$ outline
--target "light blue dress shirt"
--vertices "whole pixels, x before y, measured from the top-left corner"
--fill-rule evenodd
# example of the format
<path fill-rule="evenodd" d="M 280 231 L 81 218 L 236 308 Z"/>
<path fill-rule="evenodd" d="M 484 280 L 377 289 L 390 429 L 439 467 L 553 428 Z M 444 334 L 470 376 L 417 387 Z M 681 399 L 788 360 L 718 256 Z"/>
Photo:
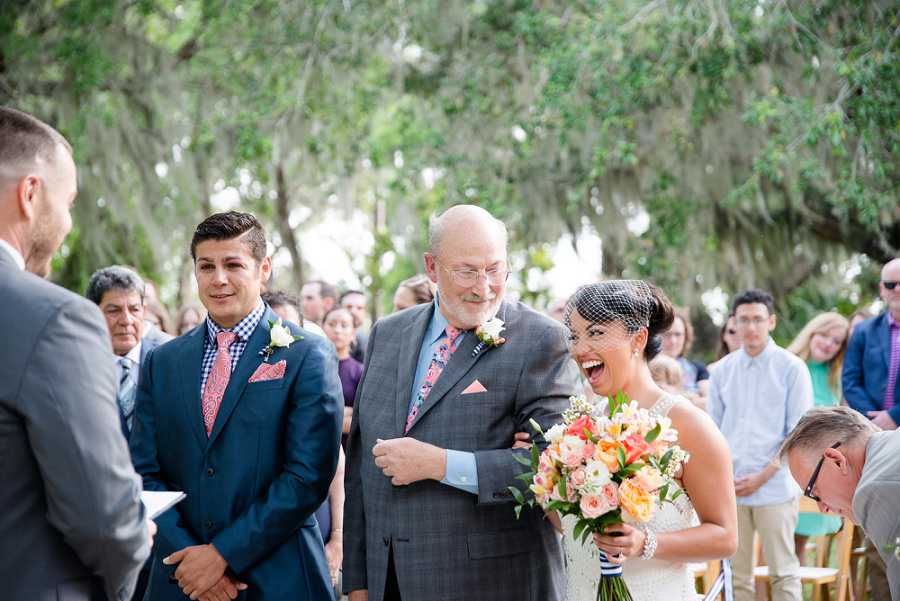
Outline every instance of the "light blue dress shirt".
<path fill-rule="evenodd" d="M 754 357 L 749 355 L 743 347 L 722 359 L 711 375 L 707 411 L 724 435 L 731 451 L 735 478 L 765 470 L 783 441 L 797 424 L 803 414 L 813 406 L 813 390 L 809 371 L 804 361 L 776 344 L 770 337 L 765 349 Z M 753 494 L 737 498 L 737 504 L 752 506 L 781 504 L 799 496 L 801 491 L 785 467 L 777 472 Z"/>
<path fill-rule="evenodd" d="M 436 293 L 434 301 L 434 309 L 432 318 L 421 346 L 414 380 L 415 384 L 411 393 L 408 411 L 411 410 L 439 343 L 446 337 L 446 328 L 450 324 L 440 311 L 439 306 L 439 300 Z M 476 463 L 474 453 L 446 449 L 446 475 L 440 482 L 473 494 L 478 495 L 478 485 Z M 457 348 L 468 332 L 464 330 L 457 338 Z"/>

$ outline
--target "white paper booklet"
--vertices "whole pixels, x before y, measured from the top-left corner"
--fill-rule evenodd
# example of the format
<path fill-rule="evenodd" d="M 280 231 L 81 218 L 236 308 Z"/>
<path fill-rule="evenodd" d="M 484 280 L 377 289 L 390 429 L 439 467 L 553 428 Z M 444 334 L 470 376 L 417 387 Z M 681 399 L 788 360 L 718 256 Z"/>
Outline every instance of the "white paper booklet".
<path fill-rule="evenodd" d="M 148 519 L 155 519 L 164 512 L 172 507 L 186 497 L 185 493 L 177 491 L 149 491 L 145 490 L 141 492 L 141 499 L 147 509 L 147 515 Z"/>

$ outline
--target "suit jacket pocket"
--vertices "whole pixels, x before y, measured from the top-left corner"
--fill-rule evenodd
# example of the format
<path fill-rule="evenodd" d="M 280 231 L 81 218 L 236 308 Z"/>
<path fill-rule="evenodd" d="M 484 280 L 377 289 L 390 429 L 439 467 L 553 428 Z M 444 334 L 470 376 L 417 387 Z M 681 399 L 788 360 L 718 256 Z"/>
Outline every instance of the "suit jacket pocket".
<path fill-rule="evenodd" d="M 280 379 L 252 382 L 248 383 L 244 391 L 244 394 L 270 390 L 279 390 L 284 388 L 285 378 L 280 378 Z"/>
<path fill-rule="evenodd" d="M 470 559 L 482 559 L 515 555 L 525 553 L 533 546 L 533 540 L 536 533 L 530 528 L 516 528 L 507 530 L 477 533 L 471 533 L 467 535 L 467 546 Z"/>

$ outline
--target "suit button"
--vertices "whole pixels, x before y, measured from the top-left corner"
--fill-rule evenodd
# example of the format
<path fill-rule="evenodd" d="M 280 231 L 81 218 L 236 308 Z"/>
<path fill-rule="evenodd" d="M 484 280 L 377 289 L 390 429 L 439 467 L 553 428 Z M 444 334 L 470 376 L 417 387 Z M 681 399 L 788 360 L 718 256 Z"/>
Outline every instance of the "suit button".
<path fill-rule="evenodd" d="M 211 477 L 213 476 L 215 472 L 213 468 L 210 467 L 205 470 L 205 473 L 206 477 Z"/>
<path fill-rule="evenodd" d="M 390 542 L 390 541 L 387 537 L 383 537 L 383 544 L 386 546 L 388 546 Z"/>
<path fill-rule="evenodd" d="M 203 525 L 205 529 L 209 529 L 211 528 L 213 524 L 211 520 L 206 520 L 203 524 Z"/>

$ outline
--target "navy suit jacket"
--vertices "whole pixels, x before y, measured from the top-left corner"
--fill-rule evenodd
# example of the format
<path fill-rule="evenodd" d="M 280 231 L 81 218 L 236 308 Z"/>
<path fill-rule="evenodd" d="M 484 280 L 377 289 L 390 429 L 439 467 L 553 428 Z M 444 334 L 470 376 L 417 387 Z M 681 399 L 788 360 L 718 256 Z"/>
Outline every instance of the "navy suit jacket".
<path fill-rule="evenodd" d="M 888 380 L 891 351 L 890 336 L 890 329 L 887 319 L 887 311 L 857 325 L 849 340 L 842 371 L 842 383 L 843 393 L 849 406 L 864 414 L 869 411 L 882 410 L 885 391 Z M 896 423 L 900 423 L 900 385 L 895 385 L 894 394 L 895 406 L 887 412 Z"/>
<path fill-rule="evenodd" d="M 258 354 L 270 341 L 269 321 L 278 319 L 268 306 L 232 373 L 209 438 L 205 432 L 201 412 L 201 367 L 206 324 L 151 351 L 142 368 L 131 447 L 133 461 L 148 490 L 184 490 L 186 499 L 156 519 L 155 558 L 146 600 L 185 600 L 182 590 L 168 579 L 175 569 L 160 562 L 171 553 L 192 545 L 212 543 L 238 577 L 250 587 L 239 595 L 239 600 L 323 600 L 333 594 L 323 544 L 313 514 L 325 498 L 337 466 L 343 410 L 342 391 L 337 371 L 338 359 L 332 343 L 290 324 L 292 332 L 306 337 L 286 347 L 277 347 L 267 361 L 271 365 L 286 360 L 286 371 L 282 379 L 247 382 L 264 360 Z"/>

